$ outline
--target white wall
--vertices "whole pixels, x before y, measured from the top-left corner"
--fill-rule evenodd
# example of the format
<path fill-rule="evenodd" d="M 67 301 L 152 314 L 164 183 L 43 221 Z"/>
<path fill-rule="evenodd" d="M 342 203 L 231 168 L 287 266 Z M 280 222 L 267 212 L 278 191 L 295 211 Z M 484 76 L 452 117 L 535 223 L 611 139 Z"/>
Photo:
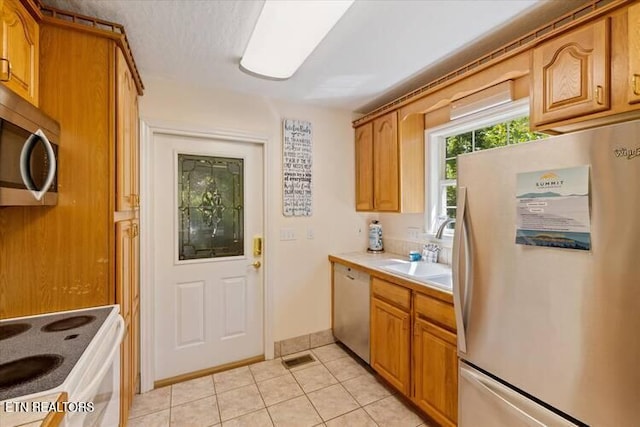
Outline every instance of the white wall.
<path fill-rule="evenodd" d="M 267 137 L 269 216 L 270 228 L 265 231 L 265 259 L 271 271 L 269 277 L 273 291 L 273 339 L 277 341 L 330 328 L 330 267 L 327 254 L 366 249 L 367 216 L 356 213 L 354 207 L 355 193 L 353 129 L 351 125 L 352 112 L 313 107 L 225 91 L 191 87 L 182 83 L 145 77 L 146 91 L 140 102 L 141 120 L 171 122 L 176 128 L 194 126 L 200 129 L 233 130 Z M 282 121 L 287 118 L 311 121 L 313 130 L 313 216 L 305 218 L 291 218 L 282 216 L 281 160 L 282 156 Z M 278 241 L 281 227 L 294 228 L 297 234 L 296 241 Z M 307 239 L 307 229 L 313 229 L 314 239 Z"/>
<path fill-rule="evenodd" d="M 381 213 L 377 216 L 383 228 L 384 238 L 391 238 L 401 240 L 408 240 L 408 228 L 411 227 L 420 229 L 420 234 L 430 230 L 425 230 L 425 214 L 422 213 L 414 214 Z"/>

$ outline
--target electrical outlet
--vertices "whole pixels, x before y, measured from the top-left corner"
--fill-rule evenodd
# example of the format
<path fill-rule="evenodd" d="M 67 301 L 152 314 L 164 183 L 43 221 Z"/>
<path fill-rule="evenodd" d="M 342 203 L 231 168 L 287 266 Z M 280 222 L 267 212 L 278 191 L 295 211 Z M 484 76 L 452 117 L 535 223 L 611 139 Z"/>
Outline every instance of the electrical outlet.
<path fill-rule="evenodd" d="M 407 230 L 407 236 L 409 240 L 415 240 L 413 241 L 419 240 L 420 236 L 420 228 L 416 227 L 408 227 Z"/>
<path fill-rule="evenodd" d="M 281 241 L 285 241 L 296 240 L 297 238 L 295 229 L 291 228 L 281 228 L 280 231 L 280 239 Z"/>

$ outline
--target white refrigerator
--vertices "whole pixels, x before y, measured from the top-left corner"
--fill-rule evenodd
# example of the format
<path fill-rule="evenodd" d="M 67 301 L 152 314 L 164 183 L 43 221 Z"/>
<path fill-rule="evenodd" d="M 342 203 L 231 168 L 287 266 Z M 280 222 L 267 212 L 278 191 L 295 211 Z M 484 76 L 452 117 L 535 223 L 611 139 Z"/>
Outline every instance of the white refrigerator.
<path fill-rule="evenodd" d="M 458 329 L 459 380 L 459 425 L 463 427 L 571 426 L 624 427 L 640 426 L 640 121 L 635 121 L 512 146 L 458 156 L 458 195 L 453 267 L 454 299 Z M 560 187 L 574 180 L 587 191 L 564 193 Z M 522 194 L 528 184 L 546 191 Z M 572 197 L 572 209 L 559 202 Z M 581 237 L 571 240 L 577 228 Z"/>

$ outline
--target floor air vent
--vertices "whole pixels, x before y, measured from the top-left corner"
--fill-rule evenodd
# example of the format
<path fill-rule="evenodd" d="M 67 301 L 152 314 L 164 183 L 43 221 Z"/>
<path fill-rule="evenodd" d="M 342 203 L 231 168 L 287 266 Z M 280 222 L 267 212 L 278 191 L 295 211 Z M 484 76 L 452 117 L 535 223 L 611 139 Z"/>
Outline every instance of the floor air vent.
<path fill-rule="evenodd" d="M 306 354 L 304 355 L 303 355 L 286 360 L 283 360 L 283 365 L 288 369 L 289 369 L 305 364 L 312 362 L 315 360 L 310 354 Z"/>

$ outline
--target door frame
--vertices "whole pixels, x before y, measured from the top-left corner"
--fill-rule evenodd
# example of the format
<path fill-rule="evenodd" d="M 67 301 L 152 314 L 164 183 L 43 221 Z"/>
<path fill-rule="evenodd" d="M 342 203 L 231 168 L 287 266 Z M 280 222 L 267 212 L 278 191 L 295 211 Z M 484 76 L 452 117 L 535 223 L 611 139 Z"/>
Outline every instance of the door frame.
<path fill-rule="evenodd" d="M 273 295 L 269 251 L 269 241 L 266 237 L 270 222 L 269 213 L 270 194 L 268 186 L 269 169 L 268 158 L 268 138 L 264 136 L 245 132 L 171 123 L 163 121 L 140 119 L 140 195 L 141 199 L 140 210 L 140 368 L 140 393 L 153 390 L 155 379 L 155 314 L 154 303 L 155 299 L 154 282 L 154 262 L 152 249 L 154 244 L 153 227 L 155 217 L 152 207 L 154 203 L 153 161 L 154 153 L 154 140 L 156 135 L 181 136 L 197 137 L 203 139 L 220 140 L 231 142 L 258 144 L 262 146 L 263 166 L 263 247 L 263 338 L 265 359 L 272 359 L 274 355 L 273 326 Z"/>

